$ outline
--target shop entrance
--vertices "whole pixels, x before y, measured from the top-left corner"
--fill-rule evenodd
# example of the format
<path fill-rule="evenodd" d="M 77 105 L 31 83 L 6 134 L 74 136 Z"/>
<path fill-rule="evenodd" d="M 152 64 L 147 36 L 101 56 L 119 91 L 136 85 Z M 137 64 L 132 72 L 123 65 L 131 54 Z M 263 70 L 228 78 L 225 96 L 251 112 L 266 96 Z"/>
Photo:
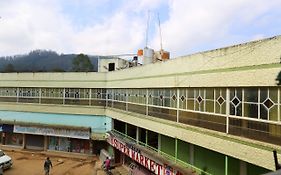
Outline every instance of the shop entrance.
<path fill-rule="evenodd" d="M 115 148 L 114 149 L 114 156 L 115 164 L 122 164 L 121 153 L 120 151 Z"/>
<path fill-rule="evenodd" d="M 43 150 L 44 150 L 44 136 L 38 135 L 26 135 L 26 148 L 28 149 Z"/>

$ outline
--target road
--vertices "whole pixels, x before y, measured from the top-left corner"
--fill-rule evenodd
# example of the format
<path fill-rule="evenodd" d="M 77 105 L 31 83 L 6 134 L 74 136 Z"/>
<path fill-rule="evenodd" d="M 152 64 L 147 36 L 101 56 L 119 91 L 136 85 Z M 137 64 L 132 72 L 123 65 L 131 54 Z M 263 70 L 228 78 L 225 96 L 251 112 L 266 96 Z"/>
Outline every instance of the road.
<path fill-rule="evenodd" d="M 104 173 L 100 168 L 100 163 L 97 157 L 80 158 L 74 157 L 68 158 L 60 156 L 62 155 L 47 155 L 41 152 L 21 151 L 10 151 L 6 150 L 5 153 L 11 157 L 13 161 L 13 167 L 4 171 L 4 175 L 44 175 L 43 165 L 45 160 L 47 156 L 49 156 L 51 161 L 52 161 L 53 167 L 51 171 L 50 175 L 103 175 Z"/>

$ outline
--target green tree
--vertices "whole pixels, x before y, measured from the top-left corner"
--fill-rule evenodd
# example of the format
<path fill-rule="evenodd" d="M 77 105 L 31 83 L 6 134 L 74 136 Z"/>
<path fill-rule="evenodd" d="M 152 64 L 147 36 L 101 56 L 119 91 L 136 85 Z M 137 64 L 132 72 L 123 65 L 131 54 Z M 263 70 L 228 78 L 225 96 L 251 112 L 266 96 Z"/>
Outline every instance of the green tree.
<path fill-rule="evenodd" d="M 58 67 L 55 68 L 50 71 L 53 72 L 64 72 L 66 71 L 60 68 L 56 68 Z"/>
<path fill-rule="evenodd" d="M 3 72 L 7 73 L 11 72 L 15 72 L 15 70 L 13 64 L 9 63 L 11 64 L 7 64 L 4 68 L 4 71 Z"/>
<path fill-rule="evenodd" d="M 72 63 L 72 70 L 76 72 L 89 72 L 93 70 L 93 66 L 88 56 L 81 53 L 82 54 L 80 54 L 73 58 Z"/>

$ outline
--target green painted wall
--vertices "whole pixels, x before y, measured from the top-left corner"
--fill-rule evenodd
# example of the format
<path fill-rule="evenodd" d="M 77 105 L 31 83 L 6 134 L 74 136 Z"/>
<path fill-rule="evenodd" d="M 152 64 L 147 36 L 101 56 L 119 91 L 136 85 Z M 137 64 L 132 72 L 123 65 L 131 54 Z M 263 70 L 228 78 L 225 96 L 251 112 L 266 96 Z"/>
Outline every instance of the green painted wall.
<path fill-rule="evenodd" d="M 239 175 L 240 171 L 240 160 L 230 157 L 228 157 L 228 175 Z"/>
<path fill-rule="evenodd" d="M 187 163 L 189 163 L 189 145 L 188 143 L 181 140 L 178 140 L 177 143 L 178 143 L 177 146 L 177 158 Z"/>
<path fill-rule="evenodd" d="M 213 174 L 214 175 L 224 175 L 225 173 L 225 156 L 222 154 L 212 151 L 208 150 L 198 146 L 194 145 L 194 166 L 195 166 L 203 170 L 205 170 L 209 173 Z"/>
<path fill-rule="evenodd" d="M 161 140 L 161 148 L 160 150 L 164 152 L 165 153 L 166 153 L 175 157 L 175 139 L 167 136 L 161 135 L 160 134 Z"/>
<path fill-rule="evenodd" d="M 252 164 L 248 163 L 247 166 L 247 175 L 259 175 L 264 174 L 270 172 L 270 170 L 265 169 L 261 167 L 256 166 Z"/>

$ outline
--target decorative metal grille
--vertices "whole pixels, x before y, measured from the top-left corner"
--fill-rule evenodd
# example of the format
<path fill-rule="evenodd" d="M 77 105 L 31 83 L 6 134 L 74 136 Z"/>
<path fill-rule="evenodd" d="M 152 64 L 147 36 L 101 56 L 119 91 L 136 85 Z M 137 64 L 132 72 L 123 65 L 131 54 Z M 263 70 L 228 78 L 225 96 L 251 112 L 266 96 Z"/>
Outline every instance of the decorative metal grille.
<path fill-rule="evenodd" d="M 17 95 L 17 88 L 0 88 L 0 96 L 3 97 L 16 97 Z"/>
<path fill-rule="evenodd" d="M 46 98 L 63 98 L 64 94 L 64 89 L 62 88 L 41 88 L 41 97 Z"/>
<path fill-rule="evenodd" d="M 22 97 L 39 97 L 40 93 L 39 88 L 19 88 L 19 96 Z"/>

